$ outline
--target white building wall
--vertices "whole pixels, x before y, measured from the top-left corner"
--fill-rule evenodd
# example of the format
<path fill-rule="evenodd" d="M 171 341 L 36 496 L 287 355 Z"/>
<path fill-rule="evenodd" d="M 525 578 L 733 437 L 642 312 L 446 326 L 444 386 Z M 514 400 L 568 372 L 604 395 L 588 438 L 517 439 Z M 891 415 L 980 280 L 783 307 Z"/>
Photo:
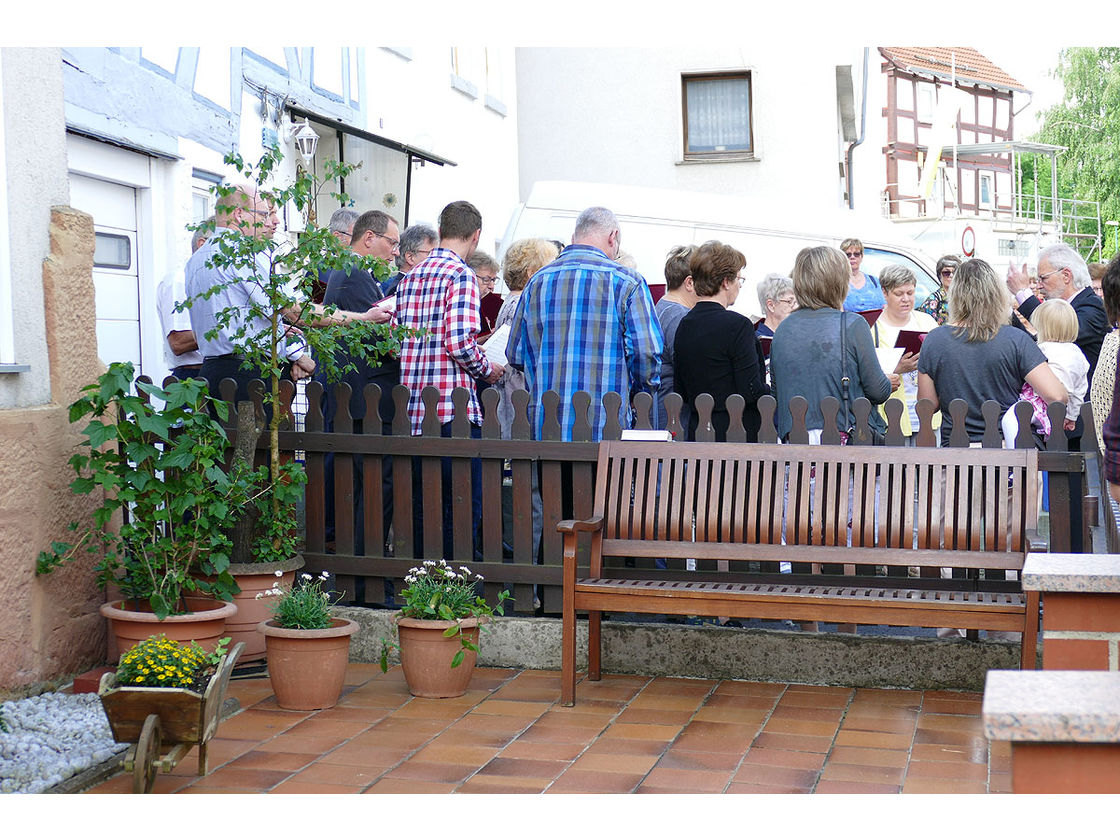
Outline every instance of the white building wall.
<path fill-rule="evenodd" d="M 791 53 L 787 45 L 758 41 L 740 48 L 526 48 L 517 50 L 519 158 L 519 190 L 523 199 L 537 180 L 574 180 L 753 196 L 766 203 L 835 207 L 841 202 L 835 65 L 852 64 L 857 87 L 857 121 L 862 48 L 846 46 Z M 751 70 L 755 160 L 735 162 L 683 162 L 682 73 Z M 856 153 L 862 158 L 871 147 L 866 143 Z M 870 174 L 870 166 L 861 160 L 861 171 Z"/>
<path fill-rule="evenodd" d="M 68 204 L 65 137 L 61 96 L 62 86 L 61 53 L 56 48 L 0 48 L 3 87 L 0 91 L 0 119 L 3 123 L 0 177 L 7 207 L 6 240 L 0 248 L 0 259 L 5 260 L 0 281 L 8 283 L 8 294 L 0 298 L 0 331 L 7 331 L 12 357 L 0 361 L 30 370 L 0 374 L 0 409 L 40 406 L 52 401 L 42 282 L 42 261 L 50 253 L 49 236 L 50 207 Z"/>
<path fill-rule="evenodd" d="M 408 48 L 366 50 L 367 87 L 378 94 L 371 98 L 368 129 L 456 162 L 456 166 L 413 166 L 410 220 L 436 225 L 440 210 L 450 201 L 467 200 L 478 206 L 483 218 L 481 249 L 494 254 L 518 201 L 517 180 L 518 149 L 516 87 L 514 80 L 514 50 L 510 47 L 459 47 L 458 77 L 454 83 L 450 48 L 424 46 Z M 495 79 L 494 66 L 501 68 Z M 489 61 L 492 73 L 485 72 Z"/>

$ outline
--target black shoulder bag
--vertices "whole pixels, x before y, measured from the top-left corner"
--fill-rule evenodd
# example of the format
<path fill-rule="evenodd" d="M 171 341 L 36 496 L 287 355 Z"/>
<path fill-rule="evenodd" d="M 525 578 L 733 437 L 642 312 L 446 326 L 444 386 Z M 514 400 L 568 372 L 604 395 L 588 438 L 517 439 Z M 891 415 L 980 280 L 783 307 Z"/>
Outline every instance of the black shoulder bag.
<path fill-rule="evenodd" d="M 853 420 L 853 425 L 849 427 L 845 433 L 849 442 L 853 441 L 855 436 L 854 419 L 854 414 L 851 410 L 850 389 L 850 380 L 847 370 L 846 343 L 846 311 L 840 310 L 840 348 L 842 373 L 841 382 L 842 404 L 846 419 L 850 416 Z M 872 440 L 872 445 L 880 446 L 885 445 L 885 433 L 869 423 L 869 428 Z"/>

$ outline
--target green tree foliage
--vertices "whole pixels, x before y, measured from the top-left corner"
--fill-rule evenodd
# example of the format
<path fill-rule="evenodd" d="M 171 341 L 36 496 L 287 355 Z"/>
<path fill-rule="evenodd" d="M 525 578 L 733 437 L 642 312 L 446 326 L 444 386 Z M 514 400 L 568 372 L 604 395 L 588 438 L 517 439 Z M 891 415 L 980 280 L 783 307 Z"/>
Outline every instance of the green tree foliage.
<path fill-rule="evenodd" d="M 1068 150 L 1057 157 L 1058 197 L 1100 202 L 1102 220 L 1120 219 L 1120 145 L 1116 142 L 1120 134 L 1120 47 L 1074 47 L 1062 50 L 1059 63 L 1053 74 L 1063 82 L 1065 90 L 1062 102 L 1048 109 L 1042 116 L 1042 127 L 1032 140 L 1062 146 Z M 1032 177 L 1037 176 L 1039 194 L 1048 196 L 1051 192 L 1051 174 L 1046 162 L 1039 160 L 1031 167 L 1024 167 L 1024 192 L 1033 192 Z"/>

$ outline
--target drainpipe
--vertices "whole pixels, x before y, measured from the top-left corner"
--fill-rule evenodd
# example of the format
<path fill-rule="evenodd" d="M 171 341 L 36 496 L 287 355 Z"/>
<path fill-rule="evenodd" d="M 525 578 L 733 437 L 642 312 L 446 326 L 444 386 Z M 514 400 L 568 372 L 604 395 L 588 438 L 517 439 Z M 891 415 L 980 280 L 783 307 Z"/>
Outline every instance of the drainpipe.
<path fill-rule="evenodd" d="M 860 129 L 859 138 L 849 144 L 846 155 L 846 162 L 848 181 L 848 203 L 849 209 L 854 209 L 854 196 L 852 172 L 853 149 L 863 143 L 865 138 L 866 114 L 867 79 L 869 59 L 869 48 L 865 46 L 864 50 Z"/>

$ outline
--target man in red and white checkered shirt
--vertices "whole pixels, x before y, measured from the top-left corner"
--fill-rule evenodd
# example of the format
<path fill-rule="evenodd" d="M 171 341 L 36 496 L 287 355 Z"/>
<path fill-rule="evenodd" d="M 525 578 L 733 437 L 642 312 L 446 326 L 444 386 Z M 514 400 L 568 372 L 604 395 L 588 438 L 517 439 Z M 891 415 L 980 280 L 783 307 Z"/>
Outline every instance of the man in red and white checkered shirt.
<path fill-rule="evenodd" d="M 479 291 L 474 273 L 465 262 L 477 248 L 481 232 L 481 214 L 469 201 L 455 201 L 445 207 L 439 217 L 439 244 L 424 261 L 403 277 L 396 290 L 395 324 L 424 331 L 423 335 L 403 339 L 400 357 L 401 383 L 410 389 L 408 412 L 413 436 L 421 433 L 425 409 L 420 396 L 424 387 L 435 386 L 440 394 L 436 408 L 442 436 L 449 437 L 454 413 L 452 391 L 459 386 L 468 392 L 467 410 L 471 437 L 481 438 L 482 411 L 476 393 L 476 379 L 492 384 L 501 377 L 504 367 L 485 358 L 476 341 L 481 325 Z M 453 560 L 450 458 L 443 458 L 443 558 Z M 476 533 L 481 514 L 481 472 L 478 458 L 471 461 L 472 484 L 472 521 Z M 420 493 L 414 496 L 414 534 L 418 551 L 422 541 Z M 470 554 L 453 558 L 461 563 L 473 559 L 473 545 Z"/>
<path fill-rule="evenodd" d="M 474 273 L 465 262 L 476 250 L 481 232 L 481 214 L 470 202 L 456 201 L 444 208 L 439 219 L 440 243 L 428 257 L 402 279 L 396 291 L 396 322 L 403 326 L 427 331 L 423 336 L 403 339 L 400 357 L 401 383 L 410 389 L 409 412 L 413 436 L 421 433 L 424 409 L 420 394 L 423 388 L 434 385 L 440 392 L 437 410 L 441 427 L 451 422 L 454 412 L 451 396 L 454 388 L 463 387 L 469 391 L 468 416 L 472 424 L 482 426 L 482 412 L 475 393 L 475 379 L 481 379 L 489 383 L 496 382 L 505 368 L 486 359 L 475 339 L 481 328 L 479 291 Z"/>

